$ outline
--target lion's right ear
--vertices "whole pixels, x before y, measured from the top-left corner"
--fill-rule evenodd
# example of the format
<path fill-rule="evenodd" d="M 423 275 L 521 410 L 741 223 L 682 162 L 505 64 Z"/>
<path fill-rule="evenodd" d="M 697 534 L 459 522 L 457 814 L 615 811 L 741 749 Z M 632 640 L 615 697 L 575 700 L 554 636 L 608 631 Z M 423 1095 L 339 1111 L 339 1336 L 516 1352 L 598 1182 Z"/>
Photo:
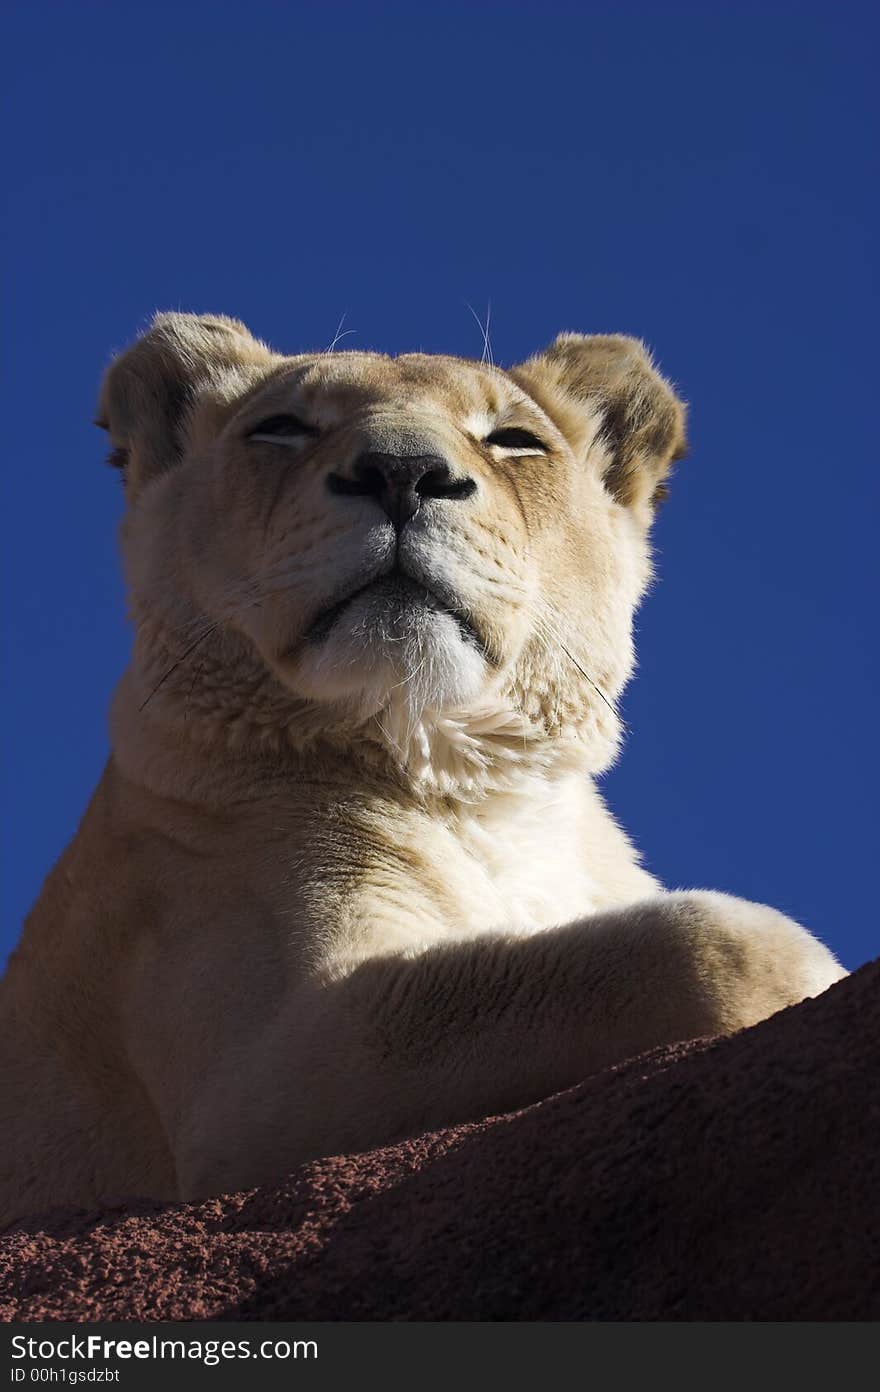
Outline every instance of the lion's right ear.
<path fill-rule="evenodd" d="M 219 406 L 228 406 L 280 360 L 267 346 L 252 336 L 243 324 L 231 318 L 178 313 L 157 314 L 149 330 L 131 347 L 116 358 L 105 374 L 100 395 L 97 423 L 109 433 L 112 444 L 111 462 L 123 470 L 127 491 L 134 497 L 150 478 L 173 467 L 184 450 L 188 422 L 194 405 L 208 398 Z"/>

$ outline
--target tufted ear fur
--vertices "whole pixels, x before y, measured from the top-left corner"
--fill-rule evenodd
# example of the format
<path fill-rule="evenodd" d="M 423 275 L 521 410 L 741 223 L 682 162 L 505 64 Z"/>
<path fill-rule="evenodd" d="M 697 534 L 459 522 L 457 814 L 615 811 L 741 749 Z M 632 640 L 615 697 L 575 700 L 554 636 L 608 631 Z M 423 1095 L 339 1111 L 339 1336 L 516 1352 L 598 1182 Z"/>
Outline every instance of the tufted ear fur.
<path fill-rule="evenodd" d="M 104 376 L 99 403 L 97 423 L 109 432 L 113 448 L 110 461 L 122 469 L 128 494 L 135 496 L 150 478 L 173 467 L 182 454 L 193 406 L 211 400 L 219 409 L 235 400 L 280 360 L 236 319 L 169 312 L 157 315 L 148 331 L 114 360 Z"/>
<path fill-rule="evenodd" d="M 686 453 L 685 407 L 666 380 L 656 371 L 642 342 L 623 335 L 586 335 L 563 333 L 544 351 L 509 372 L 551 417 L 576 450 L 586 450 L 595 445 L 604 447 L 603 478 L 608 491 L 621 503 L 643 512 L 665 494 L 664 480 L 673 461 Z"/>

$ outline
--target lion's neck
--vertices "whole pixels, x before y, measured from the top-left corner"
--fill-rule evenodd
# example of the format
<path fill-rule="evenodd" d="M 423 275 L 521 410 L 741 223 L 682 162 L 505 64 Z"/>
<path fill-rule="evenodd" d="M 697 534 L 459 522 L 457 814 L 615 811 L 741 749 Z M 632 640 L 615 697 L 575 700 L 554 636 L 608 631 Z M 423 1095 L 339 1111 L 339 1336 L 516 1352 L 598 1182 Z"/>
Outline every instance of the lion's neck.
<path fill-rule="evenodd" d="M 191 690 L 153 684 L 154 672 L 142 673 L 136 665 L 121 679 L 111 710 L 111 731 L 117 762 L 131 780 L 159 795 L 216 807 L 254 800 L 262 787 L 332 778 L 379 787 L 422 806 L 437 799 L 473 806 L 497 794 L 509 795 L 534 779 L 588 771 L 587 749 L 575 733 L 550 735 L 501 694 L 462 710 L 413 712 L 404 700 L 394 699 L 366 718 L 322 708 L 291 697 L 271 677 L 259 684 L 251 674 L 237 687 L 227 679 L 220 700 L 203 672 Z"/>
<path fill-rule="evenodd" d="M 266 747 L 250 739 L 232 742 L 199 721 L 184 726 L 153 703 L 142 709 L 136 684 L 122 680 L 112 713 L 115 765 L 135 795 L 127 804 L 150 823 L 174 824 L 205 853 L 250 864 L 255 856 L 273 882 L 294 888 L 291 866 L 306 856 L 328 858 L 343 881 L 359 884 L 346 911 L 353 925 L 369 920 L 390 884 L 395 902 L 394 919 L 404 937 L 425 921 L 426 905 L 449 901 L 440 916 L 464 932 L 505 926 L 528 931 L 649 892 L 650 882 L 596 793 L 575 743 L 543 740 L 500 708 L 444 716 L 415 728 L 389 721 L 384 738 L 366 744 L 325 741 Z M 401 865 L 409 866 L 400 885 Z"/>

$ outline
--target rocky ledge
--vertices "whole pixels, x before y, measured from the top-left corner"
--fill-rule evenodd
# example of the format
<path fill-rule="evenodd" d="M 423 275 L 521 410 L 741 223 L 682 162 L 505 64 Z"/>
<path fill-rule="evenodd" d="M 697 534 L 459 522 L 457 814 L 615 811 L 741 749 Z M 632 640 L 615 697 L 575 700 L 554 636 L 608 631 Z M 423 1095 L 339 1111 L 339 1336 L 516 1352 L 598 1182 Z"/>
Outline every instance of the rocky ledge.
<path fill-rule="evenodd" d="M 523 1111 L 441 1131 L 367 1154 L 328 1158 L 299 1169 L 276 1185 L 200 1203 L 156 1205 L 136 1201 L 101 1211 L 58 1212 L 18 1223 L 0 1239 L 0 1318 L 25 1321 L 170 1320 L 688 1320 L 843 1321 L 880 1319 L 880 959 L 825 993 L 732 1038 L 689 1043 L 642 1056 Z"/>

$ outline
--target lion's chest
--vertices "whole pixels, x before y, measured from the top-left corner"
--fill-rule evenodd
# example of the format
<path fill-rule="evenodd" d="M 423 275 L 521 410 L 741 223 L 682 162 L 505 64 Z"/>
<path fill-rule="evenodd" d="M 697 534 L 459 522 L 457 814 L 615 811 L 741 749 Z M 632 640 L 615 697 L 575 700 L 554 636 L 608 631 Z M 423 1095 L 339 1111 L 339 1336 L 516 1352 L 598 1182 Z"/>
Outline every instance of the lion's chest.
<path fill-rule="evenodd" d="M 506 797 L 494 799 L 490 807 L 461 813 L 449 824 L 445 861 L 448 885 L 460 903 L 468 931 L 503 928 L 529 932 L 567 922 L 596 910 L 600 896 L 589 867 L 581 790 L 577 779 L 570 779 L 548 789 L 540 780 Z"/>
<path fill-rule="evenodd" d="M 523 778 L 515 789 L 474 804 L 427 811 L 426 807 L 359 812 L 325 825 L 319 819 L 302 843 L 297 863 L 274 864 L 274 898 L 287 940 L 295 945 L 309 940 L 311 958 L 358 959 L 378 953 L 420 951 L 430 944 L 497 931 L 531 933 L 582 919 L 623 898 L 615 883 L 613 861 L 631 862 L 631 851 L 625 843 L 615 848 L 613 824 L 585 778 L 567 774 L 555 780 Z"/>

